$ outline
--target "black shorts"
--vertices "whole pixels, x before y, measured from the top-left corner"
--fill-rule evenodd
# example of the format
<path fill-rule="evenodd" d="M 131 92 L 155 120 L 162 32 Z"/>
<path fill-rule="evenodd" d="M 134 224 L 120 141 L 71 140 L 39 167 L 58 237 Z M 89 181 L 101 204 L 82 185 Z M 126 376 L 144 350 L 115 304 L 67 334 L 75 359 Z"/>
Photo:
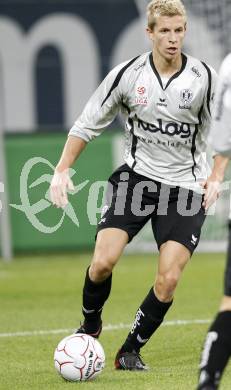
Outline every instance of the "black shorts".
<path fill-rule="evenodd" d="M 128 165 L 124 164 L 115 171 L 109 178 L 107 191 L 101 217 L 97 227 L 97 233 L 101 230 L 107 228 L 118 228 L 126 231 L 129 237 L 130 242 L 149 220 L 151 220 L 152 228 L 155 239 L 159 248 L 164 243 L 169 240 L 177 241 L 187 247 L 192 254 L 198 244 L 203 223 L 205 219 L 205 212 L 201 205 L 202 203 L 202 195 L 180 187 L 172 187 L 157 181 L 152 180 L 133 171 Z"/>
<path fill-rule="evenodd" d="M 229 232 L 228 247 L 226 263 L 226 266 L 224 276 L 224 294 L 228 296 L 231 296 L 231 221 L 229 221 Z"/>

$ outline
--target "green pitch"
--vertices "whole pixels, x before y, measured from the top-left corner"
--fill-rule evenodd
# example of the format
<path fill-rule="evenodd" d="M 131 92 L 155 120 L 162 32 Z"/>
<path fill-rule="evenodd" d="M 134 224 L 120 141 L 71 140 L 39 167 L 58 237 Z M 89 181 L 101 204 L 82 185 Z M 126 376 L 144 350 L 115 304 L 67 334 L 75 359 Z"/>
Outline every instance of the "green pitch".
<path fill-rule="evenodd" d="M 52 255 L 17 258 L 10 266 L 0 262 L 0 390 L 64 390 L 76 388 L 98 390 L 192 390 L 196 388 L 197 370 L 201 347 L 208 325 L 206 321 L 212 319 L 217 310 L 222 291 L 222 286 L 224 263 L 224 255 L 195 254 L 186 268 L 176 294 L 174 304 L 166 317 L 166 321 L 142 351 L 142 358 L 152 369 L 147 373 L 118 372 L 113 369 L 114 356 L 124 339 L 127 333 L 137 308 L 152 284 L 156 265 L 156 257 L 148 255 L 124 256 L 114 271 L 112 294 L 106 305 L 103 318 L 106 328 L 100 339 L 106 354 L 106 366 L 101 375 L 94 382 L 78 383 L 69 383 L 62 380 L 54 370 L 53 359 L 53 352 L 60 339 L 69 334 L 80 324 L 81 290 L 86 267 L 89 263 L 90 255 L 73 254 L 53 256 Z M 229 365 L 222 381 L 221 390 L 231 390 L 231 374 Z M 111 330 L 109 324 L 116 326 Z M 177 319 L 186 321 L 177 323 Z M 205 323 L 197 322 L 204 319 Z"/>

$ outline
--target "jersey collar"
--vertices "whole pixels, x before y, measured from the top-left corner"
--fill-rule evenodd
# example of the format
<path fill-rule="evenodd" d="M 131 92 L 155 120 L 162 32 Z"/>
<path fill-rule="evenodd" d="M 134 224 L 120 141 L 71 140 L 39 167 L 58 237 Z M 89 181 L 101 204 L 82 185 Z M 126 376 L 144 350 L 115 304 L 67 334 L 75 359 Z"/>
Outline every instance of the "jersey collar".
<path fill-rule="evenodd" d="M 181 69 L 172 76 L 168 81 L 164 89 L 161 78 L 156 68 L 154 63 L 153 58 L 152 51 L 149 56 L 149 58 L 150 64 L 158 80 L 160 85 L 163 90 L 167 90 L 166 89 L 172 81 L 180 75 L 184 70 L 186 66 L 187 62 L 187 56 L 182 53 L 181 52 L 182 60 L 182 64 Z"/>

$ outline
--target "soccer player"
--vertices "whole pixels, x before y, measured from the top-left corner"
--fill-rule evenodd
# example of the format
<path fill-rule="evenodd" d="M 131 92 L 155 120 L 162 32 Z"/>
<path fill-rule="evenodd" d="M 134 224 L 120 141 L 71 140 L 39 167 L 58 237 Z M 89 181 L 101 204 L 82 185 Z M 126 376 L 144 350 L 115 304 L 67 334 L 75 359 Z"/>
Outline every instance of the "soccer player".
<path fill-rule="evenodd" d="M 198 390 L 214 390 L 218 388 L 222 374 L 226 366 L 231 355 L 231 223 L 229 223 L 229 243 L 227 255 L 227 261 L 224 280 L 224 295 L 221 301 L 219 310 L 207 334 L 204 345 L 201 358 Z M 217 162 L 219 158 L 219 167 L 214 166 L 213 170 L 210 177 L 207 182 L 207 188 L 205 196 L 205 208 L 209 207 L 219 186 L 223 179 L 228 162 L 231 157 L 231 53 L 223 61 L 219 74 L 215 106 L 214 116 L 209 137 L 213 148 L 217 155 Z"/>
<path fill-rule="evenodd" d="M 78 332 L 84 332 L 98 338 L 102 328 L 101 312 L 111 290 L 112 272 L 125 247 L 150 219 L 159 251 L 158 268 L 153 284 L 137 311 L 131 330 L 116 356 L 114 368 L 128 370 L 146 370 L 147 366 L 142 360 L 139 353 L 141 349 L 159 327 L 172 303 L 175 290 L 184 268 L 198 244 L 202 225 L 205 218 L 205 211 L 202 205 L 201 184 L 208 177 L 204 153 L 206 146 L 206 137 L 210 124 L 210 106 L 214 91 L 216 73 L 210 66 L 182 52 L 182 47 L 186 31 L 186 12 L 181 0 L 153 0 L 148 4 L 147 11 L 148 24 L 147 32 L 152 42 L 152 51 L 138 56 L 115 67 L 107 76 L 90 99 L 81 115 L 70 130 L 69 136 L 51 182 L 51 200 L 58 208 L 67 205 L 67 189 L 73 188 L 68 173 L 68 169 L 78 157 L 89 141 L 101 134 L 103 129 L 111 123 L 119 111 L 123 113 L 126 121 L 125 128 L 126 143 L 124 156 L 125 164 L 118 168 L 109 178 L 107 195 L 102 217 L 98 225 L 94 255 L 86 274 L 83 290 L 83 301 L 82 312 L 85 319 Z M 186 212 L 193 205 L 196 210 L 192 212 Z"/>

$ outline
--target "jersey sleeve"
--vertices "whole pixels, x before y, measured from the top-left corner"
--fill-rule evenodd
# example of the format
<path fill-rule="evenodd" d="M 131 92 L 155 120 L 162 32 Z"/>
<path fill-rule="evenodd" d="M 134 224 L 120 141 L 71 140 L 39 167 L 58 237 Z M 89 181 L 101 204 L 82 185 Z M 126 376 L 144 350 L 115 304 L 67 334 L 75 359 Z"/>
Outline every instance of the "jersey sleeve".
<path fill-rule="evenodd" d="M 104 128 L 108 126 L 114 119 L 120 108 L 124 92 L 123 89 L 123 74 L 127 67 L 129 61 L 119 65 L 112 70 L 101 83 L 86 105 L 81 115 L 77 119 L 69 132 L 69 136 L 77 136 L 88 142 L 95 138 L 103 132 Z"/>
<path fill-rule="evenodd" d="M 208 82 L 204 99 L 203 112 L 202 114 L 203 118 L 204 126 L 207 130 L 207 136 L 211 124 L 213 109 L 214 111 L 214 100 L 216 88 L 217 80 L 217 74 L 215 70 L 211 67 L 205 64 L 204 64 L 206 68 L 208 76 Z"/>
<path fill-rule="evenodd" d="M 219 154 L 231 157 L 231 54 L 225 58 L 222 64 L 220 69 L 217 87 L 216 92 L 215 105 L 213 115 L 213 119 L 209 136 L 209 142 L 214 150 L 216 154 Z"/>

